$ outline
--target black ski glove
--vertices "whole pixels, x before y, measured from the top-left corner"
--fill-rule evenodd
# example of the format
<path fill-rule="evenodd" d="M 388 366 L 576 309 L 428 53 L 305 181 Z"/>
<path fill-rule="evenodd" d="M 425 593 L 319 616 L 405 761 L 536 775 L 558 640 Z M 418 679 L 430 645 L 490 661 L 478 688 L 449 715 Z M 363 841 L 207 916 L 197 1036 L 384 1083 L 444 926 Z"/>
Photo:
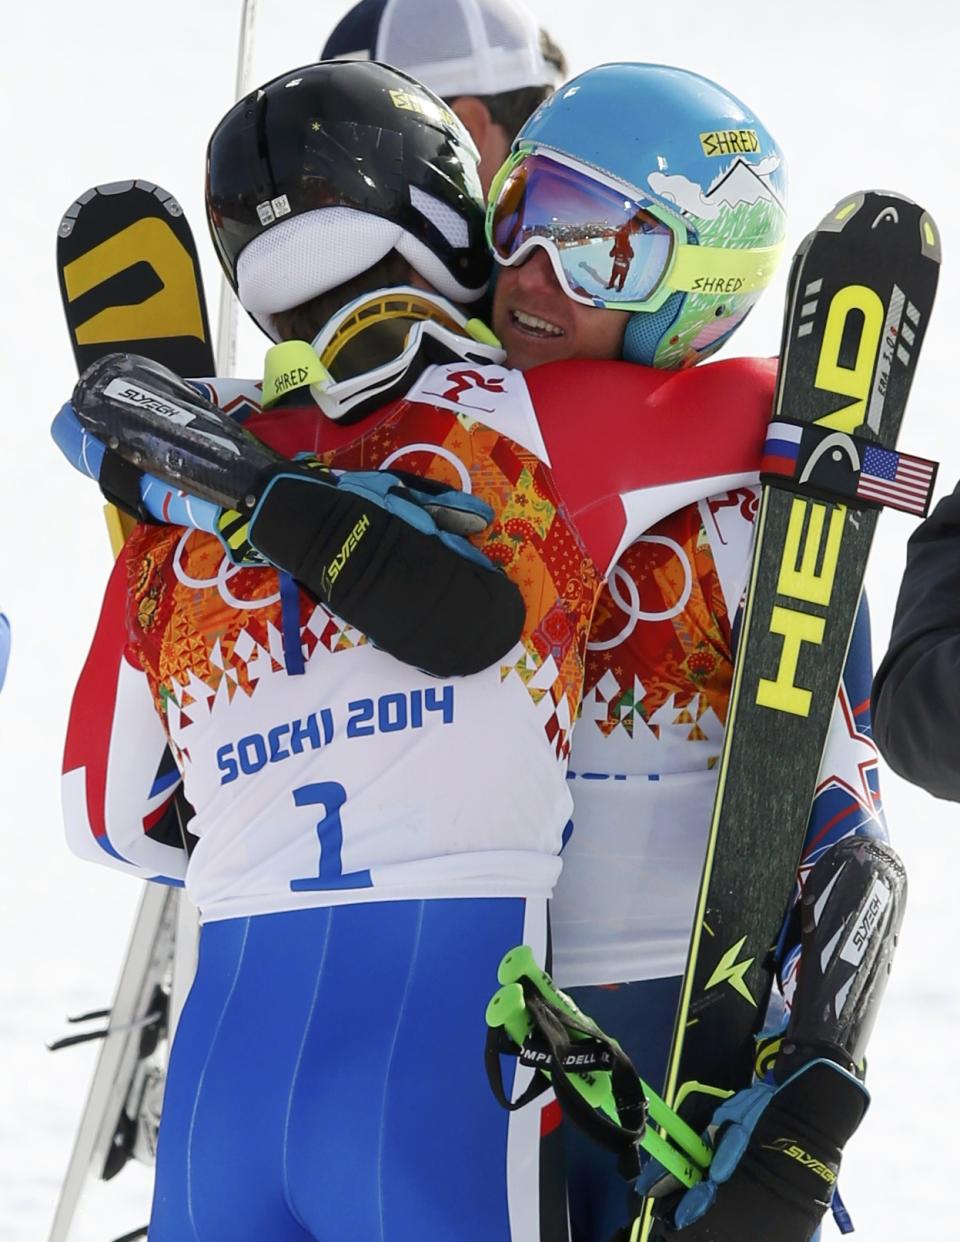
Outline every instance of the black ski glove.
<path fill-rule="evenodd" d="M 440 677 L 474 674 L 496 662 L 520 639 L 525 615 L 523 599 L 515 584 L 462 536 L 485 528 L 493 512 L 476 498 L 415 476 L 373 471 L 336 474 L 322 469 L 311 471 L 293 462 L 268 483 L 249 521 L 247 537 L 251 546 L 272 564 L 290 573 L 307 591 L 397 659 Z"/>
<path fill-rule="evenodd" d="M 490 506 L 473 496 L 415 476 L 373 471 L 337 473 L 314 462 L 287 462 L 171 371 L 138 355 L 110 354 L 87 368 L 55 424 L 57 442 L 78 468 L 102 481 L 108 498 L 140 519 L 150 518 L 141 489 L 142 475 L 219 508 L 218 532 L 227 547 L 252 549 L 259 558 L 292 575 L 308 592 L 390 655 L 428 673 L 444 677 L 476 673 L 498 662 L 520 639 L 526 611 L 517 585 L 462 536 L 481 532 L 495 516 Z M 96 470 L 87 459 L 84 436 L 102 446 Z"/>
<path fill-rule="evenodd" d="M 851 1074 L 831 1061 L 817 1059 L 803 1066 L 782 1085 L 759 1084 L 736 1094 L 717 1108 L 711 1127 L 715 1152 L 707 1177 L 685 1193 L 671 1192 L 655 1162 L 644 1171 L 636 1185 L 639 1194 L 662 1195 L 652 1242 L 809 1242 L 831 1202 L 843 1148 L 865 1114 L 869 1098 L 863 1085 Z"/>

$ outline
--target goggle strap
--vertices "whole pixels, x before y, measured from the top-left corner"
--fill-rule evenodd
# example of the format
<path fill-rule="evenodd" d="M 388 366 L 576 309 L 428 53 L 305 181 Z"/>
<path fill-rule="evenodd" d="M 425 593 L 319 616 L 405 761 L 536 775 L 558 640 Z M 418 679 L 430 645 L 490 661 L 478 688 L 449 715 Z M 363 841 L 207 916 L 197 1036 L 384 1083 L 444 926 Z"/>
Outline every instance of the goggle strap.
<path fill-rule="evenodd" d="M 485 235 L 489 249 L 494 250 L 492 228 L 494 212 L 499 194 L 507 177 L 525 156 L 525 152 L 518 151 L 510 154 L 501 165 L 492 179 L 488 193 L 485 217 Z"/>
<path fill-rule="evenodd" d="M 772 246 L 744 249 L 723 249 L 716 247 L 685 244 L 678 245 L 674 263 L 665 281 L 673 291 L 713 294 L 755 292 L 766 287 L 773 275 L 782 254 L 783 242 Z"/>
<path fill-rule="evenodd" d="M 312 345 L 304 341 L 293 340 L 277 344 L 270 348 L 265 356 L 263 386 L 263 409 L 273 405 L 289 392 L 301 387 L 318 385 L 325 386 L 330 383 L 330 375 L 320 360 Z"/>

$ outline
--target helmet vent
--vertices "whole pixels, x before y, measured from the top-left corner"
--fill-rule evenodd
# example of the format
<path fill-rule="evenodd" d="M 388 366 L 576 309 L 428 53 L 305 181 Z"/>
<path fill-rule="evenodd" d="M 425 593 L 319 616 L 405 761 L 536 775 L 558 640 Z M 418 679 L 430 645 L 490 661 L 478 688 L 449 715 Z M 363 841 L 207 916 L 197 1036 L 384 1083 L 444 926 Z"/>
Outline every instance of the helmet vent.
<path fill-rule="evenodd" d="M 301 304 L 313 297 L 354 277 L 372 266 L 394 248 L 401 232 L 397 225 L 385 219 L 342 207 L 330 207 L 309 212 L 280 221 L 252 241 L 241 254 L 237 266 L 238 292 L 241 303 L 248 312 L 272 314 Z"/>
<path fill-rule="evenodd" d="M 295 307 L 367 270 L 395 248 L 420 275 L 445 297 L 464 302 L 474 301 L 484 290 L 467 288 L 454 277 L 436 254 L 423 242 L 393 222 L 349 208 L 337 206 L 317 209 L 277 222 L 252 241 L 242 252 L 237 265 L 238 295 L 242 306 L 255 317 L 266 316 Z"/>

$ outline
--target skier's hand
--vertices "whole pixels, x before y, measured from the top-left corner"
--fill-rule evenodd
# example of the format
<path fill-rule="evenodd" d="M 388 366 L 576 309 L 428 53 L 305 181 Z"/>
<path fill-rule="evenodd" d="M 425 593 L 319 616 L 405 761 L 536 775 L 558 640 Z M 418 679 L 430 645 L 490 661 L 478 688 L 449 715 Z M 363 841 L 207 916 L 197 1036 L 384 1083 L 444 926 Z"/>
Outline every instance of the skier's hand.
<path fill-rule="evenodd" d="M 494 516 L 490 507 L 473 496 L 426 480 L 387 471 L 334 472 L 298 461 L 279 467 L 264 489 L 249 521 L 248 543 L 268 561 L 289 573 L 309 592 L 387 653 L 434 676 L 459 676 L 477 672 L 496 662 L 519 640 L 526 612 L 519 589 L 463 535 L 482 531 Z"/>
<path fill-rule="evenodd" d="M 635 1183 L 638 1193 L 658 1196 L 657 1223 L 651 1236 L 657 1242 L 811 1242 L 831 1201 L 844 1145 L 860 1123 L 869 1098 L 861 1082 L 831 1061 L 815 1060 L 802 1067 L 781 1086 L 759 1084 L 729 1098 L 715 1112 L 710 1129 L 715 1152 L 707 1177 L 685 1193 L 673 1192 L 654 1161 Z"/>
<path fill-rule="evenodd" d="M 480 534 L 494 519 L 493 509 L 485 502 L 471 494 L 407 472 L 390 470 L 348 472 L 337 475 L 337 485 L 358 495 L 370 498 L 393 514 L 425 533 L 438 536 L 448 547 L 485 568 L 494 569 L 493 564 L 467 540 L 466 536 Z"/>
<path fill-rule="evenodd" d="M 115 356 L 100 363 L 91 380 L 93 395 L 85 389 L 90 427 L 81 424 L 72 405 L 65 406 L 54 424 L 55 439 L 73 464 L 99 481 L 108 499 L 140 520 L 171 520 L 165 504 L 147 510 L 141 470 L 130 462 L 133 455 L 140 464 L 149 449 L 148 478 L 162 494 L 205 496 L 202 529 L 215 530 L 235 564 L 268 564 L 291 574 L 306 591 L 387 653 L 434 676 L 457 676 L 478 672 L 495 663 L 519 641 L 526 613 L 518 587 L 465 536 L 481 533 L 494 517 L 491 507 L 474 496 L 418 476 L 386 471 L 334 472 L 313 458 L 288 462 L 236 426 L 221 412 L 171 373 L 135 358 Z M 157 426 L 100 393 L 116 375 L 129 373 L 143 390 L 190 411 L 198 425 L 187 439 L 177 424 Z M 132 417 L 137 436 L 126 444 L 127 457 L 108 448 L 114 435 L 132 436 L 127 424 Z M 190 506 L 180 506 L 175 520 L 198 524 Z"/>

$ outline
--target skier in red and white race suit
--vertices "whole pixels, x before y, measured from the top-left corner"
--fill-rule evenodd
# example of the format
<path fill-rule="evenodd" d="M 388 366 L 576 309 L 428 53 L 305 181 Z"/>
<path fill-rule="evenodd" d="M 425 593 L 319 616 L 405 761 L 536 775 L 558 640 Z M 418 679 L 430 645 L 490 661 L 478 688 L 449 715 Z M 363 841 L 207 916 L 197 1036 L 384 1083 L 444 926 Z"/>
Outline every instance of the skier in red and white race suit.
<path fill-rule="evenodd" d="M 568 772 L 575 809 L 551 910 L 553 977 L 581 1007 L 621 1042 L 645 1081 L 663 1081 L 696 901 L 733 676 L 736 635 L 750 563 L 760 486 L 754 478 L 747 485 L 695 500 L 653 525 L 621 554 L 600 593 L 587 646 L 584 692 Z M 630 218 L 631 200 L 682 214 L 683 226 L 703 243 L 724 229 L 734 245 L 756 244 L 758 222 L 766 212 L 772 239 L 778 237 L 786 182 L 777 147 L 757 118 L 733 100 L 721 128 L 703 82 L 678 71 L 608 66 L 582 76 L 575 91 L 561 91 L 522 128 L 492 194 L 487 233 L 499 263 L 492 322 L 510 363 L 535 377 L 539 366 L 572 356 L 621 357 L 648 368 L 684 368 L 699 363 L 726 342 L 757 299 L 757 291 L 720 297 L 676 292 L 652 312 L 634 309 L 643 269 L 643 253 L 620 292 L 603 286 L 599 249 L 577 226 L 585 219 L 598 220 L 605 188 L 610 224 L 631 218 L 654 230 L 649 214 Z M 798 902 L 814 865 L 836 866 L 832 849 L 842 839 L 885 839 L 869 707 L 871 664 L 869 625 L 865 603 L 854 632 L 819 777 L 797 881 Z M 627 1222 L 629 1208 L 613 1155 L 565 1126 L 574 1238 L 606 1242 Z M 801 926 L 795 909 L 778 946 L 779 991 L 768 1015 L 768 1045 L 787 1020 L 801 961 Z M 758 1201 L 743 1216 L 723 1217 L 715 1204 L 677 1235 L 698 1239 L 750 1226 Z M 819 1192 L 802 1219 L 770 1226 L 778 1239 L 810 1235 L 831 1194 Z M 620 114 L 632 116 L 629 136 L 605 121 Z M 809 1049 L 793 1062 L 780 1058 L 780 1082 L 802 1063 Z M 855 1114 L 860 1088 L 843 1078 Z M 669 137 L 659 120 L 668 93 Z M 773 1084 L 774 1057 L 761 1062 Z"/>
<path fill-rule="evenodd" d="M 463 301 L 483 290 L 467 283 L 483 220 L 469 139 L 443 104 L 408 78 L 376 64 L 305 66 L 237 104 L 210 142 L 208 200 L 215 241 L 244 306 L 279 337 L 302 336 L 304 320 L 317 315 L 316 382 L 264 411 L 259 384 L 218 379 L 204 390 L 285 455 L 309 452 L 341 471 L 410 469 L 488 500 L 498 519 L 475 543 L 518 584 L 527 609 L 522 639 L 494 668 L 461 679 L 430 679 L 368 644 L 283 572 L 230 564 L 216 537 L 171 527 L 138 527 L 118 561 L 72 711 L 63 776 L 68 835 L 80 854 L 151 878 L 184 883 L 203 916 L 198 974 L 179 1027 L 167 1077 L 151 1237 L 350 1237 L 524 1239 L 565 1234 L 565 1200 L 539 1191 L 540 1116 L 531 1109 L 507 1122 L 486 1090 L 477 1025 L 500 955 L 522 939 L 545 955 L 547 905 L 572 804 L 565 769 L 582 687 L 586 639 L 599 585 L 624 545 L 689 498 L 747 483 L 758 459 L 772 396 L 773 363 L 743 360 L 676 374 L 613 363 L 544 368 L 528 378 L 497 364 L 480 365 L 463 316 L 436 294 L 394 284 L 411 276 Z M 168 741 L 194 813 L 191 854 L 150 834 L 170 795 L 169 785 L 145 791 Z M 298 534 L 311 514 L 280 502 L 270 519 Z M 741 255 L 730 262 L 742 274 L 753 261 Z"/>

